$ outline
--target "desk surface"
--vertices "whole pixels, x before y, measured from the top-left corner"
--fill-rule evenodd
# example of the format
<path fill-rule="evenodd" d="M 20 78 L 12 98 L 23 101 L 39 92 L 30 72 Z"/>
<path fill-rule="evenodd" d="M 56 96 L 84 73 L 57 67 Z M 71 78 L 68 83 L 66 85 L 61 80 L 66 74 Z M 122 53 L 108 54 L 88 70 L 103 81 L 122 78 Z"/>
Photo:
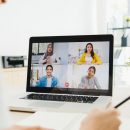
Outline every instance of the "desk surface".
<path fill-rule="evenodd" d="M 114 94 L 112 100 L 112 104 L 116 104 L 120 102 L 123 99 L 128 96 L 130 92 L 130 88 L 117 88 L 115 89 L 114 90 Z M 23 92 L 26 91 L 22 88 L 10 88 L 12 89 L 7 88 L 7 89 L 4 89 L 4 99 L 6 108 L 7 108 L 8 104 L 15 96 L 16 94 L 18 97 L 19 93 L 18 95 L 19 90 L 21 94 L 22 90 Z M 15 112 L 9 111 L 8 112 L 10 119 L 11 124 L 14 124 L 30 116 L 31 115 L 33 114 L 31 113 L 19 112 Z M 129 101 L 123 105 L 119 108 L 119 112 L 120 111 L 122 116 L 125 118 L 130 118 L 130 101 Z M 6 93 L 5 91 L 6 90 Z"/>
<path fill-rule="evenodd" d="M 10 70 L 5 70 L 1 72 L 2 76 L 2 82 L 1 82 L 3 89 L 4 104 L 5 108 L 7 108 L 8 104 L 10 101 L 14 96 L 14 95 L 18 95 L 18 94 L 23 92 L 24 94 L 26 87 L 26 68 L 22 68 L 24 69 L 20 69 L 20 73 L 18 73 L 19 71 L 19 69 L 13 70 L 13 72 Z M 112 103 L 115 104 L 116 104 L 123 99 L 129 95 L 130 95 L 130 88 L 125 88 L 121 87 L 123 88 L 114 88 L 113 93 Z M 11 124 L 15 124 L 15 123 L 20 121 L 32 115 L 32 113 L 16 112 L 14 112 L 8 111 L 9 116 L 9 120 Z M 130 101 L 128 102 L 119 108 L 122 117 L 128 119 L 130 119 Z"/>

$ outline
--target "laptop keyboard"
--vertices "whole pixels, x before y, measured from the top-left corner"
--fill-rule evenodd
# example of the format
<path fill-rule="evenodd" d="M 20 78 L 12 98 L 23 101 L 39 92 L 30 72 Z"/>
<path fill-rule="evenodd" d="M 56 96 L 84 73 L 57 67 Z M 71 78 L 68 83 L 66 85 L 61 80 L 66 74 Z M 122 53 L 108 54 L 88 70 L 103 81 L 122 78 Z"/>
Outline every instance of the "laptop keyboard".
<path fill-rule="evenodd" d="M 76 96 L 62 95 L 55 95 L 41 94 L 30 94 L 25 98 L 29 99 L 38 100 L 42 100 L 57 101 L 71 102 L 86 103 L 92 103 L 99 97 L 87 96 Z"/>

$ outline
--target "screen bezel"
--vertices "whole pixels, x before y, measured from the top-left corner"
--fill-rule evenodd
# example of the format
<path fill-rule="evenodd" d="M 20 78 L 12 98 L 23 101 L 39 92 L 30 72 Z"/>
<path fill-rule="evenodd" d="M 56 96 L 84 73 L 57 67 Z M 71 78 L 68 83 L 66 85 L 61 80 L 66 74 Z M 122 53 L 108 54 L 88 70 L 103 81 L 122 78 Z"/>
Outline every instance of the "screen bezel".
<path fill-rule="evenodd" d="M 97 96 L 101 95 L 112 96 L 112 92 L 113 78 L 113 35 L 109 34 L 105 34 L 107 35 L 86 35 L 68 36 L 54 36 L 36 37 L 30 37 L 29 44 L 28 62 L 27 77 L 26 91 L 29 92 L 46 93 L 50 93 L 65 94 L 82 95 L 97 95 Z M 31 66 L 32 50 L 32 45 L 33 43 L 37 43 L 58 42 L 88 42 L 90 41 L 95 41 L 93 42 L 104 41 L 108 41 L 110 43 L 109 46 L 109 81 L 108 90 L 93 90 L 87 89 L 89 90 L 82 89 L 64 88 L 48 88 L 32 87 L 30 85 L 30 79 L 31 73 L 30 75 L 31 70 Z"/>

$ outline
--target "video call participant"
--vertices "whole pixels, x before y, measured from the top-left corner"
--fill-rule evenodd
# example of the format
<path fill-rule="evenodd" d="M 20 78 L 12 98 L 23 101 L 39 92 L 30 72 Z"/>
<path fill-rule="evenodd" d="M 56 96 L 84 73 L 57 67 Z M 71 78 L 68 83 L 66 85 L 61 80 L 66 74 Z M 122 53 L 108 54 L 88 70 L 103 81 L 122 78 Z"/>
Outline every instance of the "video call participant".
<path fill-rule="evenodd" d="M 60 57 L 58 58 L 56 57 L 53 51 L 53 46 L 52 43 L 48 44 L 47 49 L 47 50 L 44 55 L 40 58 L 39 63 L 40 64 L 49 64 L 56 63 L 60 63 L 61 59 Z"/>
<path fill-rule="evenodd" d="M 46 75 L 40 78 L 38 82 L 36 83 L 37 85 L 35 86 L 40 87 L 57 87 L 58 83 L 58 79 L 54 76 L 52 75 L 53 71 L 53 66 L 51 65 L 47 65 L 46 68 Z"/>
<path fill-rule="evenodd" d="M 96 68 L 93 66 L 91 66 L 90 68 L 89 66 L 88 73 L 86 76 L 82 77 L 81 82 L 79 85 L 79 88 L 88 89 L 101 89 L 101 87 L 99 83 L 97 78 L 94 76 L 96 72 Z"/>
<path fill-rule="evenodd" d="M 98 65 L 102 64 L 102 62 L 99 56 L 94 52 L 92 43 L 88 43 L 86 46 L 85 51 L 81 56 L 80 58 L 77 62 L 77 64 L 98 64 Z"/>

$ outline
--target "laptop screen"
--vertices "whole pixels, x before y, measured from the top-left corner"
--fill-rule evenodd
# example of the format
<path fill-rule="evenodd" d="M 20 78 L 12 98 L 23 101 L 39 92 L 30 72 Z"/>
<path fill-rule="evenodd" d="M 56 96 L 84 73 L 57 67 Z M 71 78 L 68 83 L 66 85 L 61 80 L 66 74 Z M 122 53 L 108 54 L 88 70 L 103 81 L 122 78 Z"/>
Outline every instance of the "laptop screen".
<path fill-rule="evenodd" d="M 99 38 L 98 38 L 94 36 L 69 36 L 69 38 L 73 37 L 69 42 L 69 40 L 67 36 L 65 38 L 65 35 L 62 41 L 60 37 L 56 37 L 56 40 L 54 37 L 46 39 L 48 37 L 38 38 L 42 40 L 34 41 L 32 40 L 29 48 L 29 69 L 28 74 L 29 72 L 28 84 L 27 88 L 30 88 L 26 90 L 29 90 L 35 92 L 55 93 L 72 94 L 94 94 L 98 95 L 102 94 L 107 95 L 112 87 L 112 78 L 111 80 L 112 74 L 112 67 L 109 66 L 112 65 L 112 61 L 113 59 L 111 54 L 110 56 L 110 52 L 112 55 L 111 40 L 111 39 L 105 37 L 106 39 L 103 38 L 104 36 L 99 35 Z M 82 40 L 77 40 L 82 37 Z M 108 37 L 110 37 L 109 34 Z"/>

